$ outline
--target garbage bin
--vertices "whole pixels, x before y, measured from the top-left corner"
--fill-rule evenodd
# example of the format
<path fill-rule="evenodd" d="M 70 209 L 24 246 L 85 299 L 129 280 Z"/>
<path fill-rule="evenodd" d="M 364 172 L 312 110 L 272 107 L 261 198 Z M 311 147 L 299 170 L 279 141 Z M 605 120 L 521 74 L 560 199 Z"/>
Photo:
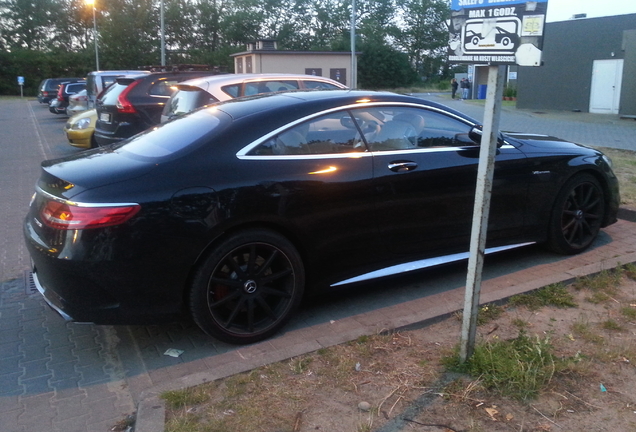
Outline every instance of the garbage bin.
<path fill-rule="evenodd" d="M 478 99 L 486 99 L 487 89 L 487 85 L 479 85 L 478 90 Z"/>

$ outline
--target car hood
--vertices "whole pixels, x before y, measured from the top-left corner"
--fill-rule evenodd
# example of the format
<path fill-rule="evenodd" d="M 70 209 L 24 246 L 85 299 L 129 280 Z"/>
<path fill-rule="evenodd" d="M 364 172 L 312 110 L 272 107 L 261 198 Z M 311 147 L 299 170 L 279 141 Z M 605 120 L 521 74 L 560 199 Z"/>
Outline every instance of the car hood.
<path fill-rule="evenodd" d="M 562 148 L 560 149 L 574 148 L 578 149 L 583 148 L 589 148 L 583 145 L 564 140 L 559 138 L 547 135 L 525 133 L 507 132 L 503 132 L 504 137 L 518 143 L 538 148 Z"/>
<path fill-rule="evenodd" d="M 86 151 L 75 155 L 63 158 L 44 161 L 41 165 L 50 181 L 50 176 L 70 183 L 60 195 L 69 200 L 80 193 L 94 188 L 125 181 L 146 175 L 157 165 L 143 158 L 137 158 L 130 154 L 118 152 L 110 147 L 105 147 Z M 48 188 L 41 184 L 42 189 Z"/>

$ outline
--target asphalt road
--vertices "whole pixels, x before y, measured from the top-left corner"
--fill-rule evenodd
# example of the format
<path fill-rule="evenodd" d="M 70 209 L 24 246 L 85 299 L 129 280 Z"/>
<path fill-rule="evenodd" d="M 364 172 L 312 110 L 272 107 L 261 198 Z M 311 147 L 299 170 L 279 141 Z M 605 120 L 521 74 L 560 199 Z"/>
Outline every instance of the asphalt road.
<path fill-rule="evenodd" d="M 67 117 L 52 114 L 35 100 L 0 99 L 0 216 L 3 222 L 0 226 L 0 421 L 2 432 L 63 431 L 107 431 L 117 421 L 134 410 L 136 399 L 142 391 L 162 381 L 188 375 L 197 361 L 237 349 L 206 336 L 189 322 L 152 326 L 98 326 L 67 323 L 45 305 L 39 294 L 32 291 L 24 276 L 28 275 L 29 261 L 22 237 L 21 226 L 42 160 L 70 155 L 82 151 L 68 145 L 62 129 Z M 462 287 L 465 283 L 465 262 L 436 269 L 360 285 L 343 294 L 325 296 L 305 305 L 286 329 L 292 330 L 337 320 L 357 314 Z M 536 113 L 506 108 L 502 114 L 501 129 L 552 134 L 586 144 L 636 150 L 636 122 L 612 116 L 597 116 L 579 113 Z M 529 247 L 489 258 L 486 263 L 484 280 L 560 259 L 538 247 Z M 483 107 L 473 102 L 452 101 L 444 95 L 420 95 L 425 98 L 445 102 L 479 120 L 483 119 Z M 183 350 L 183 354 L 176 358 L 164 354 L 168 348 Z M 612 241 L 602 233 L 596 244 Z"/>

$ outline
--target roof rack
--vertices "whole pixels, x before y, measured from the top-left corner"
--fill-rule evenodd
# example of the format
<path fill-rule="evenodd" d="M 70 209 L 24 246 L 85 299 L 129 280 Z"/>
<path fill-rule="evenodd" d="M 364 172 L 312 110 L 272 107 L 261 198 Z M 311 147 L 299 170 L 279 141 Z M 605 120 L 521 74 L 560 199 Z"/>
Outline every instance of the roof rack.
<path fill-rule="evenodd" d="M 141 66 L 140 69 L 147 70 L 154 72 L 167 72 L 190 71 L 209 71 L 220 72 L 220 68 L 217 66 L 212 66 L 201 64 L 177 64 L 173 65 L 153 65 Z"/>

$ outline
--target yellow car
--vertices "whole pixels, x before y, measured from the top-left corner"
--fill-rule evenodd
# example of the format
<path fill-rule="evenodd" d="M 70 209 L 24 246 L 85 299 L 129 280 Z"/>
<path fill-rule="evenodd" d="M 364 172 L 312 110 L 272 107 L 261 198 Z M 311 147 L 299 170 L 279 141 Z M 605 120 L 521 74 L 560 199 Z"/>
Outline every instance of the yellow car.
<path fill-rule="evenodd" d="M 70 118 L 63 129 L 71 146 L 83 148 L 92 148 L 97 146 L 97 145 L 94 139 L 94 131 L 97 117 L 97 113 L 95 109 L 91 109 L 75 115 Z"/>

